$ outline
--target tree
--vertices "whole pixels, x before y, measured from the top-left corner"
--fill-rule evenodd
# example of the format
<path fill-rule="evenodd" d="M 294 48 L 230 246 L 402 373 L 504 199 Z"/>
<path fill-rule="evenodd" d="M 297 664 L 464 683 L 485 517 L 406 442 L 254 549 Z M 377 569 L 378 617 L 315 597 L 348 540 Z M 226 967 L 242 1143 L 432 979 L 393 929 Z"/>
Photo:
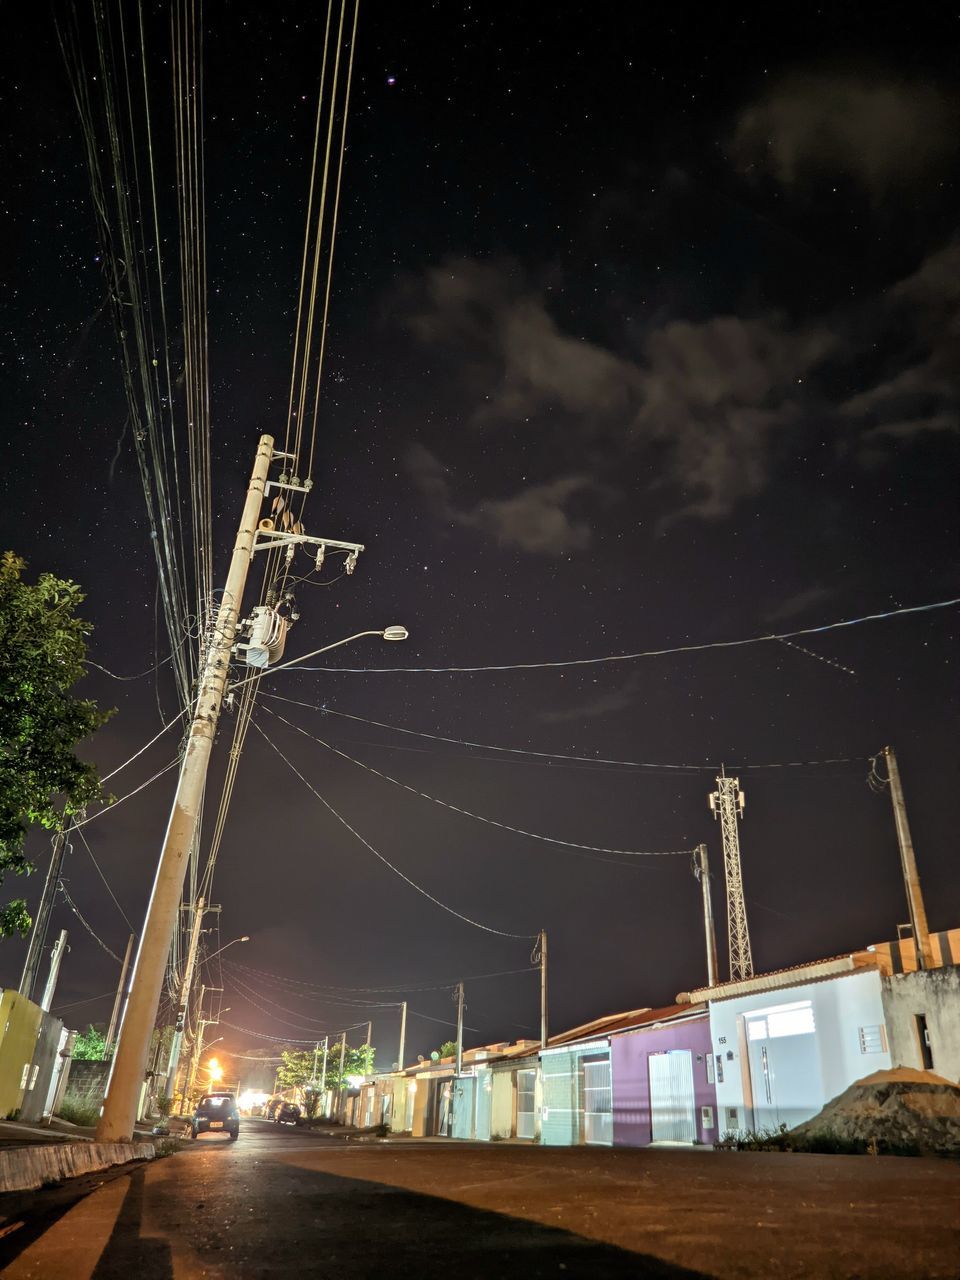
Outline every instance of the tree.
<path fill-rule="evenodd" d="M 100 710 L 93 701 L 73 697 L 68 690 L 85 675 L 86 637 L 93 628 L 75 613 L 85 597 L 76 583 L 44 573 L 33 586 L 21 580 L 25 562 L 9 550 L 0 557 L 0 818 L 0 884 L 6 874 L 29 874 L 34 868 L 23 853 L 28 827 L 38 824 L 51 830 L 102 794 L 96 768 L 78 759 L 74 747 L 103 724 L 112 713 Z M 0 938 L 28 932 L 32 922 L 22 897 L 0 908 Z M 63 812 L 54 804 L 57 795 L 63 798 Z"/>
<path fill-rule="evenodd" d="M 455 1041 L 449 1040 L 442 1043 L 437 1051 L 436 1051 L 440 1060 L 450 1057 L 455 1057 L 457 1046 Z"/>
<path fill-rule="evenodd" d="M 313 1081 L 315 1060 L 317 1069 L 318 1091 L 346 1088 L 347 1077 L 371 1074 L 375 1051 L 373 1046 L 347 1047 L 344 1056 L 343 1078 L 340 1074 L 340 1047 L 339 1042 L 329 1048 L 325 1080 L 320 1078 L 322 1070 L 322 1050 L 315 1056 L 314 1050 L 298 1050 L 282 1049 L 281 1054 L 281 1064 L 278 1070 L 278 1082 L 281 1089 L 305 1087 Z"/>
<path fill-rule="evenodd" d="M 84 1060 L 102 1061 L 108 1056 L 105 1050 L 106 1038 L 104 1033 L 90 1024 L 86 1032 L 82 1032 L 77 1035 L 73 1051 L 73 1059 Z"/>

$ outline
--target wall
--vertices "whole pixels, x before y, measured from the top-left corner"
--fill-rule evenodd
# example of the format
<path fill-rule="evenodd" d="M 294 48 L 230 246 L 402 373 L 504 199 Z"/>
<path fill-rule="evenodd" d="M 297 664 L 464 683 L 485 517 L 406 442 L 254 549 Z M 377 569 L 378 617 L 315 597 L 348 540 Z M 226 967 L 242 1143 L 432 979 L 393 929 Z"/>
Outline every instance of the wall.
<path fill-rule="evenodd" d="M 547 1051 L 542 1056 L 542 1077 L 543 1097 L 541 1119 L 541 1142 L 546 1145 L 578 1145 L 582 1140 L 582 1104 L 579 1063 L 580 1055 L 576 1050 Z"/>
<path fill-rule="evenodd" d="M 649 1054 L 671 1050 L 689 1050 L 692 1054 L 698 1141 L 710 1144 L 718 1138 L 716 1090 L 707 1078 L 707 1059 L 711 1053 L 710 1017 L 705 1013 L 703 1017 L 613 1036 L 611 1042 L 613 1105 L 613 1145 L 644 1146 L 651 1142 L 650 1094 L 648 1061 Z M 704 1106 L 712 1107 L 715 1123 L 713 1129 L 704 1129 L 700 1108 Z"/>
<path fill-rule="evenodd" d="M 43 1013 L 26 1089 L 20 1109 L 20 1119 L 26 1122 L 39 1121 L 43 1116 L 52 1076 L 59 1063 L 58 1053 L 64 1024 L 50 1013 Z"/>
<path fill-rule="evenodd" d="M 6 989 L 0 998 L 0 1120 L 19 1110 L 23 1099 L 25 1083 L 24 1069 L 29 1077 L 42 1016 L 39 1006 L 12 990 Z"/>
<path fill-rule="evenodd" d="M 710 1023 L 714 1054 L 721 1059 L 723 1081 L 717 1073 L 718 1130 L 721 1135 L 728 1130 L 773 1127 L 785 1122 L 790 1128 L 817 1114 L 823 1105 L 861 1077 L 892 1065 L 888 1051 L 861 1052 L 859 1028 L 884 1024 L 880 974 L 874 970 L 861 970 L 811 983 L 763 991 L 710 1003 Z M 816 1029 L 811 1037 L 793 1037 L 774 1043 L 778 1055 L 785 1061 L 793 1040 L 797 1054 L 810 1055 L 809 1068 L 795 1073 L 800 1077 L 781 1092 L 780 1104 L 775 1110 L 768 1107 L 762 1094 L 754 1096 L 761 1082 L 751 1070 L 743 1015 L 805 1000 L 811 1001 Z M 727 1114 L 730 1107 L 737 1113 L 735 1118 Z"/>
<path fill-rule="evenodd" d="M 514 1135 L 515 1125 L 515 1104 L 516 1072 L 507 1070 L 493 1070 L 492 1075 L 492 1105 L 491 1138 L 509 1139 Z"/>
<path fill-rule="evenodd" d="M 923 1014 L 927 1021 L 934 1072 L 951 1080 L 960 1082 L 960 966 L 951 966 L 926 972 L 907 973 L 882 980 L 882 996 L 886 1017 L 890 1054 L 893 1064 L 923 1069 L 915 1019 L 917 1014 Z"/>
<path fill-rule="evenodd" d="M 67 1092 L 71 1096 L 90 1100 L 94 1102 L 102 1102 L 106 1089 L 111 1066 L 111 1060 L 92 1060 L 74 1059 L 71 1065 L 70 1075 Z"/>

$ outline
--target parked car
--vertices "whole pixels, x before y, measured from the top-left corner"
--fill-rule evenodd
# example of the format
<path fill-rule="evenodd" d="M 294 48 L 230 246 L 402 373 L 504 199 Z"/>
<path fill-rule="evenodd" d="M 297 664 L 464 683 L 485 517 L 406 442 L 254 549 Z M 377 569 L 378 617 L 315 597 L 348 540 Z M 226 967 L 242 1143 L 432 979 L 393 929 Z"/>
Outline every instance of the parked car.
<path fill-rule="evenodd" d="M 295 1104 L 288 1101 L 282 1101 L 275 1113 L 275 1122 L 278 1124 L 291 1124 L 295 1125 L 299 1122 L 301 1115 L 301 1108 Z"/>
<path fill-rule="evenodd" d="M 240 1124 L 240 1114 L 235 1096 L 230 1093 L 210 1093 L 202 1096 L 198 1103 L 192 1118 L 192 1137 L 196 1140 L 201 1132 L 226 1132 L 230 1140 L 236 1140 L 239 1134 Z"/>
<path fill-rule="evenodd" d="M 263 1109 L 263 1115 L 267 1120 L 274 1121 L 276 1117 L 276 1112 L 284 1100 L 282 1096 L 276 1095 L 268 1100 Z"/>

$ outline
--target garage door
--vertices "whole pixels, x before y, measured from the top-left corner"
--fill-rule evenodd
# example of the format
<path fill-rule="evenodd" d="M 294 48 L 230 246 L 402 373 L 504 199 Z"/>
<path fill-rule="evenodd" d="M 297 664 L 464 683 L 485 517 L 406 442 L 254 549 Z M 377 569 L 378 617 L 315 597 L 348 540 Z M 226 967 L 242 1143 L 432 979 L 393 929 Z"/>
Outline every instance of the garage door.
<path fill-rule="evenodd" d="M 668 1141 L 694 1143 L 696 1139 L 696 1127 L 692 1051 L 673 1050 L 661 1053 L 650 1054 L 648 1060 L 649 1070 L 652 1141 Z"/>

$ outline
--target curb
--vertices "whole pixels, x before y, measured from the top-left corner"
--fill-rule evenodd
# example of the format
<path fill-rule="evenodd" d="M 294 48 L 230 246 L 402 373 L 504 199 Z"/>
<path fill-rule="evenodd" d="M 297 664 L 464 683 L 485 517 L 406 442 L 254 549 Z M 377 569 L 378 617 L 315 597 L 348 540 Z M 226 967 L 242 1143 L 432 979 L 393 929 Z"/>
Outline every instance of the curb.
<path fill-rule="evenodd" d="M 7 1192 L 37 1189 L 47 1183 L 99 1171 L 112 1166 L 136 1160 L 150 1160 L 156 1155 L 153 1143 L 116 1143 L 74 1142 L 61 1144 L 49 1143 L 0 1152 L 0 1192 Z"/>

